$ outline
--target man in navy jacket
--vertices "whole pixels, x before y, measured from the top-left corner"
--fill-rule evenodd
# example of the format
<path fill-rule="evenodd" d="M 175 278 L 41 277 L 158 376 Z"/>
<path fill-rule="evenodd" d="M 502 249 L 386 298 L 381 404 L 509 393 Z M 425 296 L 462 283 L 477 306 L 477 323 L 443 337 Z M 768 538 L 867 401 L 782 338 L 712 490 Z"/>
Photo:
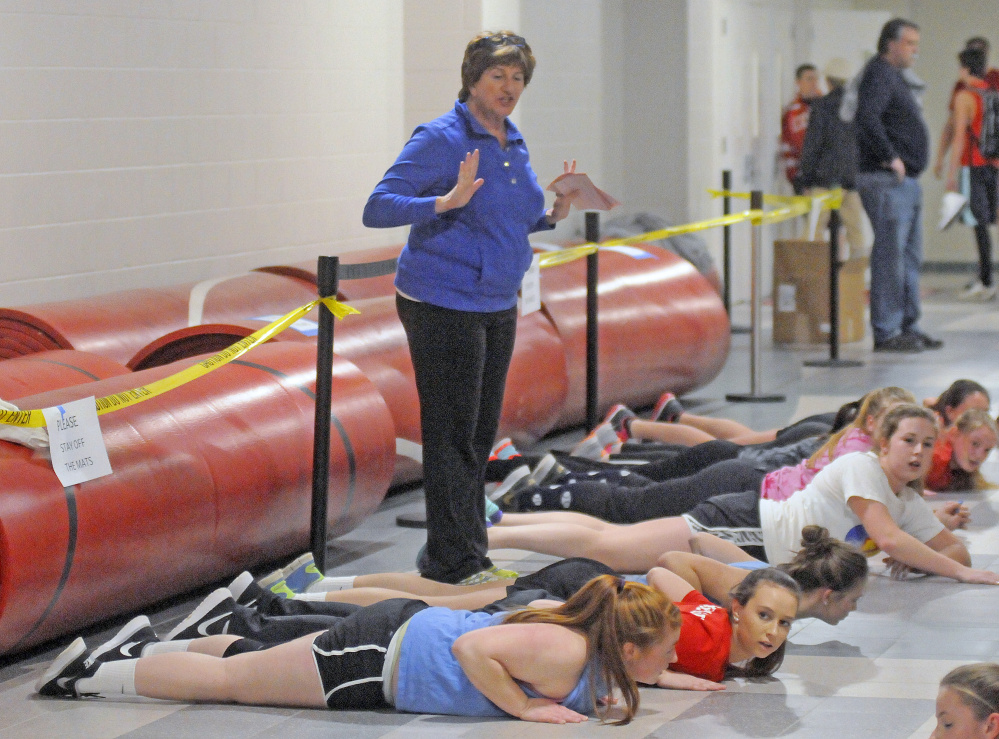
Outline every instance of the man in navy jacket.
<path fill-rule="evenodd" d="M 919 29 L 914 23 L 897 17 L 884 25 L 878 44 L 878 54 L 865 68 L 859 87 L 855 126 L 858 148 L 857 188 L 872 225 L 875 237 L 871 255 L 871 321 L 876 351 L 912 353 L 941 347 L 943 343 L 928 336 L 919 329 L 920 308 L 919 272 L 922 261 L 922 193 L 917 178 L 926 167 L 929 155 L 929 134 L 920 106 L 903 76 L 903 71 L 913 64 L 918 53 Z"/>

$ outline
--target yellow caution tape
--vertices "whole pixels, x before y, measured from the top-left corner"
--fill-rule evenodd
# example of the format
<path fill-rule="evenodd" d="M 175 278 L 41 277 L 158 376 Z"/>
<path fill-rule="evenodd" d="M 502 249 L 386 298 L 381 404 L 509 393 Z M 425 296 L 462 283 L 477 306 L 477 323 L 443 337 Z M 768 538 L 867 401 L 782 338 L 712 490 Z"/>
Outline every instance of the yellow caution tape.
<path fill-rule="evenodd" d="M 335 317 L 341 320 L 348 315 L 360 313 L 357 309 L 329 297 L 316 300 L 294 310 L 228 347 L 217 354 L 170 376 L 161 379 L 144 386 L 96 399 L 97 414 L 101 415 L 128 407 L 165 393 L 202 376 L 234 360 L 251 349 L 282 332 L 322 302 Z M 42 410 L 28 410 L 10 411 L 0 410 L 0 424 L 33 428 L 47 426 Z"/>
<path fill-rule="evenodd" d="M 788 196 L 763 194 L 763 202 L 777 205 L 792 206 L 796 205 L 804 207 L 804 213 L 811 209 L 812 201 L 820 201 L 823 205 L 823 209 L 838 209 L 842 206 L 843 192 L 842 188 L 835 188 L 819 195 L 811 196 Z M 751 193 L 708 189 L 708 193 L 717 198 L 727 196 L 746 200 L 751 199 Z"/>
<path fill-rule="evenodd" d="M 838 188 L 816 196 L 799 196 L 763 195 L 764 203 L 782 206 L 770 211 L 750 210 L 693 223 L 675 226 L 630 237 L 605 241 L 597 245 L 592 243 L 556 251 L 540 254 L 539 264 L 542 269 L 570 262 L 593 253 L 600 248 L 631 245 L 664 239 L 679 235 L 750 221 L 755 225 L 776 223 L 810 213 L 814 201 L 821 202 L 823 209 L 832 209 L 841 207 L 843 190 Z M 749 200 L 752 194 L 746 192 L 734 192 L 710 189 L 709 193 L 715 197 L 729 196 Z"/>

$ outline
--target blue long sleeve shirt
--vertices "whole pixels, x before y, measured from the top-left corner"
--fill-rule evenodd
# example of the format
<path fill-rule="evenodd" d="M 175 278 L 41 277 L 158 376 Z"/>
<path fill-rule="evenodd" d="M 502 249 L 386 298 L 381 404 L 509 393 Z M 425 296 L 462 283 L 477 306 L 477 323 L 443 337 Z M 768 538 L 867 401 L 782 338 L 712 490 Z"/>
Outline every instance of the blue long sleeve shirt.
<path fill-rule="evenodd" d="M 507 145 L 505 149 L 471 114 L 464 103 L 456 102 L 454 110 L 417 128 L 399 156 L 372 193 L 364 209 L 363 224 L 369 227 L 394 227 L 411 224 L 410 236 L 399 258 L 395 286 L 407 296 L 441 307 L 474 312 L 502 311 L 516 305 L 517 290 L 533 256 L 527 235 L 535 231 L 551 229 L 545 217 L 545 198 L 530 165 L 528 151 L 520 131 L 507 119 Z M 475 148 L 480 152 L 477 176 L 485 182 L 465 206 L 439 214 L 434 212 L 436 197 L 447 194 L 456 184 L 460 161 Z"/>
<path fill-rule="evenodd" d="M 866 67 L 858 90 L 858 105 L 854 121 L 858 146 L 858 170 L 864 172 L 884 171 L 886 164 L 898 156 L 903 161 L 908 176 L 917 177 L 926 167 L 929 156 L 929 134 L 920 106 L 900 71 L 880 57 L 874 57 Z"/>

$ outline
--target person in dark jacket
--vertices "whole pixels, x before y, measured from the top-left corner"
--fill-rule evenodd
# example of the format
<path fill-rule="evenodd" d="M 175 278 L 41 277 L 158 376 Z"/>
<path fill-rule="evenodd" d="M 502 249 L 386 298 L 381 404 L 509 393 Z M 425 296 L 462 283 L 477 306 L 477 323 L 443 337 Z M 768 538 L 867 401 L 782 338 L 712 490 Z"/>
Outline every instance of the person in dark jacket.
<path fill-rule="evenodd" d="M 844 97 L 846 84 L 853 74 L 848 61 L 836 56 L 825 65 L 824 73 L 830 93 L 812 103 L 812 109 L 802 152 L 799 178 L 808 195 L 820 195 L 838 186 L 845 190 L 840 212 L 844 230 L 840 235 L 840 243 L 849 245 L 849 257 L 865 256 L 866 252 L 861 223 L 861 201 L 855 189 L 857 165 L 857 145 L 852 123 L 841 120 L 839 112 Z M 828 211 L 822 211 L 814 234 L 809 234 L 810 238 L 820 239 L 828 224 Z"/>
<path fill-rule="evenodd" d="M 927 166 L 929 155 L 929 133 L 919 104 L 902 73 L 913 64 L 917 55 L 920 36 L 918 25 L 897 17 L 884 25 L 878 43 L 878 54 L 866 66 L 859 86 L 857 109 L 854 121 L 858 146 L 857 188 L 875 234 L 871 255 L 871 288 L 870 307 L 875 351 L 912 353 L 942 347 L 943 343 L 926 335 L 919 328 L 920 313 L 919 274 L 922 261 L 922 192 L 917 178 Z"/>

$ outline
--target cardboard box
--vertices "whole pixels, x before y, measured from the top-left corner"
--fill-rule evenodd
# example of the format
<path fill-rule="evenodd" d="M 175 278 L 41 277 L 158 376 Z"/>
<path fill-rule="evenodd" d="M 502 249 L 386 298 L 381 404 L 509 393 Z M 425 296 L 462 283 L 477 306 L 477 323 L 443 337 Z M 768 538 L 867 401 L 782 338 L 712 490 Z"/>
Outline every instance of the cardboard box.
<path fill-rule="evenodd" d="M 823 241 L 779 240 L 774 242 L 773 279 L 773 339 L 775 343 L 829 343 L 829 244 Z M 868 263 L 867 257 L 851 259 L 841 266 L 839 277 L 839 342 L 846 343 L 862 340 L 866 334 L 864 274 Z"/>

